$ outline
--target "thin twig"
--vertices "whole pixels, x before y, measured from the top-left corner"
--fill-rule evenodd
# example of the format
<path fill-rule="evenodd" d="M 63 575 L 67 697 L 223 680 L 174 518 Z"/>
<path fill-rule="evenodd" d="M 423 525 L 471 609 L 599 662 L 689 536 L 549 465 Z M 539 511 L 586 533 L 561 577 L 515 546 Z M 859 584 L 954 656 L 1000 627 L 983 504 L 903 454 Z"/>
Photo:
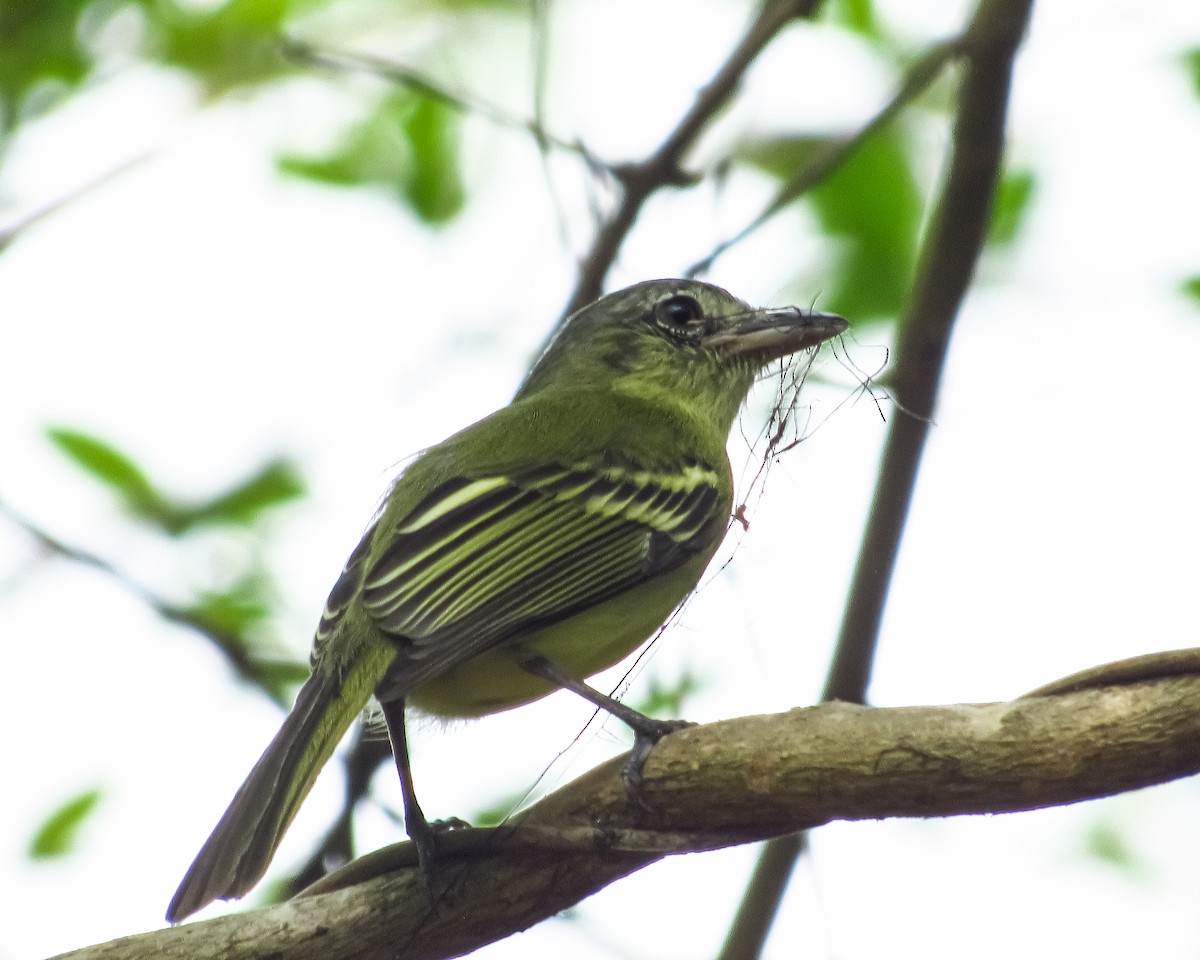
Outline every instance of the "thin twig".
<path fill-rule="evenodd" d="M 546 110 L 546 91 L 549 80 L 549 32 L 550 0 L 534 0 L 531 9 L 531 23 L 533 71 L 533 121 L 532 130 L 537 146 L 540 163 L 549 198 L 552 204 L 561 242 L 566 250 L 570 245 L 570 234 L 566 209 L 554 185 L 553 171 L 551 165 L 551 145 L 544 134 L 547 129 Z M 585 154 L 585 164 L 589 170 L 595 169 L 595 158 Z"/>
<path fill-rule="evenodd" d="M 917 99 L 941 74 L 943 67 L 961 54 L 961 39 L 940 43 L 929 50 L 910 67 L 899 89 L 888 103 L 858 131 L 851 136 L 830 141 L 798 171 L 783 183 L 772 200 L 761 212 L 736 234 L 716 245 L 708 255 L 690 266 L 683 275 L 692 277 L 709 270 L 716 259 L 755 231 L 795 200 L 818 185 L 845 163 L 871 138 L 900 113 L 902 109 Z"/>
<path fill-rule="evenodd" d="M 38 544 L 42 550 L 76 564 L 89 567 L 100 572 L 140 601 L 166 621 L 192 629 L 212 642 L 241 679 L 264 693 L 281 706 L 287 707 L 288 703 L 272 676 L 275 664 L 265 663 L 252 655 L 241 637 L 217 627 L 206 618 L 187 608 L 170 602 L 134 580 L 107 560 L 82 548 L 69 544 L 46 531 L 1 500 L 0 512 Z"/>
<path fill-rule="evenodd" d="M 502 128 L 518 130 L 530 134 L 541 148 L 550 147 L 583 157 L 591 166 L 599 163 L 579 141 L 570 141 L 554 136 L 544 129 L 538 120 L 526 120 L 513 116 L 499 107 L 476 97 L 454 92 L 409 67 L 367 54 L 318 48 L 303 41 L 288 37 L 284 42 L 284 55 L 298 64 L 338 71 L 358 70 L 384 79 L 414 91 L 464 115 L 479 116 Z"/>
<path fill-rule="evenodd" d="M 603 282 L 646 201 L 655 192 L 666 187 L 688 185 L 693 181 L 681 170 L 684 155 L 732 97 L 747 69 L 783 27 L 795 19 L 811 15 L 818 0 L 772 0 L 765 4 L 754 22 L 713 78 L 699 93 L 693 105 L 653 154 L 641 163 L 627 165 L 617 169 L 622 194 L 616 208 L 599 229 L 589 251 L 581 261 L 576 286 L 563 315 L 567 316 L 599 297 L 603 291 Z"/>
<path fill-rule="evenodd" d="M 0 226 L 0 254 L 26 231 L 71 204 L 122 175 L 147 160 L 153 155 L 153 151 L 146 151 L 119 163 L 110 169 L 99 174 L 87 182 L 45 205 L 7 224 Z"/>

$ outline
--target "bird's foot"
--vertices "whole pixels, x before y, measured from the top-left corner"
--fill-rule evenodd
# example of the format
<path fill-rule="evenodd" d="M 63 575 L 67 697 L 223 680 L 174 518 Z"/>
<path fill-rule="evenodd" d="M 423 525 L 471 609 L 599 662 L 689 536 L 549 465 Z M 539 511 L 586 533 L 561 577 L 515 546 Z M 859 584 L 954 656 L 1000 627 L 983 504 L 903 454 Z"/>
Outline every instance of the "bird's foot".
<path fill-rule="evenodd" d="M 644 767 L 654 746 L 664 737 L 675 732 L 695 725 L 691 722 L 683 720 L 663 720 L 642 716 L 636 725 L 632 724 L 635 734 L 634 745 L 622 769 L 622 777 L 627 797 L 644 811 L 651 812 L 641 792 L 644 776 Z"/>

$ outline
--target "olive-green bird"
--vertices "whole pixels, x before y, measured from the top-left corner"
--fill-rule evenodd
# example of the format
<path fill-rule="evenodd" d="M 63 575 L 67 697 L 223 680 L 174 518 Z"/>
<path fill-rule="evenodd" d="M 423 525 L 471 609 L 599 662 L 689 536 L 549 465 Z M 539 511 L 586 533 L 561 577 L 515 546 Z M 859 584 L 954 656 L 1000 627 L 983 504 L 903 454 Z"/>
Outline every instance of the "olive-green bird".
<path fill-rule="evenodd" d="M 616 663 L 649 638 L 694 587 L 729 526 L 734 491 L 725 445 L 735 417 L 758 373 L 771 361 L 816 345 L 846 329 L 844 319 L 797 308 L 755 309 L 716 286 L 688 280 L 657 280 L 608 295 L 567 319 L 510 404 L 421 454 L 398 478 L 330 594 L 314 640 L 311 677 L 300 690 L 295 705 L 192 864 L 168 908 L 167 920 L 178 921 L 216 899 L 240 898 L 259 881 L 316 776 L 372 695 L 382 704 L 404 793 L 406 826 L 428 871 L 434 840 L 413 792 L 404 727 L 405 704 L 438 717 L 476 717 L 523 705 L 566 686 L 630 723 L 637 737 L 626 781 L 635 786 L 650 747 L 677 724 L 654 721 L 584 685 L 582 680 Z"/>

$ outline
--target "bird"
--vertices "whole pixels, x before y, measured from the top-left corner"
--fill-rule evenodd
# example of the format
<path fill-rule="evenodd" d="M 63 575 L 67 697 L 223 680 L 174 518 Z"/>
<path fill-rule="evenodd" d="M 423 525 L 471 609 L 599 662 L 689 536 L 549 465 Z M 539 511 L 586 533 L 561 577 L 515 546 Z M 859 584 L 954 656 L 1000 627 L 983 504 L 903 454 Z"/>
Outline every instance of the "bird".
<path fill-rule="evenodd" d="M 217 899 L 241 898 L 260 881 L 304 798 L 347 730 L 374 697 L 382 707 L 403 792 L 405 826 L 428 878 L 435 856 L 435 833 L 417 803 L 408 751 L 405 713 L 410 709 L 439 718 L 474 718 L 519 707 L 565 687 L 629 723 L 636 739 L 624 773 L 633 794 L 653 744 L 681 724 L 647 717 L 587 685 L 585 679 L 617 663 L 649 639 L 695 586 L 730 526 L 734 484 L 725 444 L 754 380 L 771 362 L 840 335 L 848 325 L 842 317 L 795 307 L 755 308 L 719 287 L 687 278 L 644 281 L 602 297 L 564 320 L 509 404 L 423 452 L 399 475 L 332 588 L 315 632 L 310 673 L 287 717 L 191 864 L 166 912 L 176 923 Z"/>

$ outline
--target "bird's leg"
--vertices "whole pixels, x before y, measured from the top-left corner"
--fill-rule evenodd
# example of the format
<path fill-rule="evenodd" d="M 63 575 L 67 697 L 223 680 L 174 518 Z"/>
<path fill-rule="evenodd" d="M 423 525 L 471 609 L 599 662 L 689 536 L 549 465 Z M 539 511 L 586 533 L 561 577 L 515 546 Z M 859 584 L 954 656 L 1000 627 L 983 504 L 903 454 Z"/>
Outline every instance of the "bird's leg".
<path fill-rule="evenodd" d="M 434 832 L 419 806 L 414 787 L 405 726 L 405 700 L 400 698 L 381 703 L 391 742 L 396 767 L 401 785 L 406 832 L 416 848 L 420 869 L 428 889 L 433 890 L 435 841 Z"/>
<path fill-rule="evenodd" d="M 664 720 L 649 717 L 601 692 L 574 677 L 552 661 L 541 655 L 531 655 L 518 662 L 521 668 L 580 696 L 597 707 L 608 712 L 629 726 L 634 731 L 634 745 L 622 771 L 626 792 L 630 799 L 644 809 L 649 809 L 640 795 L 644 766 L 654 745 L 666 735 L 693 725 L 685 720 Z"/>

